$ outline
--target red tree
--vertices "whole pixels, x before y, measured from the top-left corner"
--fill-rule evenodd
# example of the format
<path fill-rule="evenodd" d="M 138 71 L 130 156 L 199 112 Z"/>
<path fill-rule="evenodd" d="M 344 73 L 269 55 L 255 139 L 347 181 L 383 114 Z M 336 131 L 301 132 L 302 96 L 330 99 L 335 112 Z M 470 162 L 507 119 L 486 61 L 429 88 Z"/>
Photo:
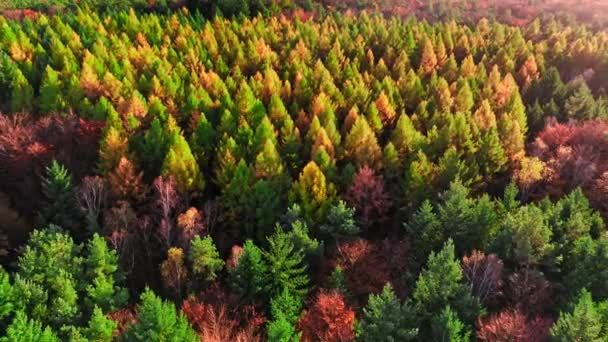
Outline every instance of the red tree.
<path fill-rule="evenodd" d="M 371 168 L 364 166 L 355 174 L 351 183 L 344 197 L 347 202 L 350 206 L 355 208 L 359 224 L 362 228 L 366 229 L 377 223 L 382 223 L 386 221 L 387 215 L 391 205 L 391 202 L 388 195 L 385 191 L 384 181 L 382 176 L 376 176 Z"/>
<path fill-rule="evenodd" d="M 549 336 L 549 330 L 553 323 L 551 319 L 538 316 L 528 320 L 525 314 L 518 311 L 510 310 L 506 310 L 499 313 L 495 314 L 483 319 L 479 319 L 477 323 L 477 336 L 480 340 L 496 342 L 508 342 L 512 341 L 525 342 L 538 342 L 547 341 Z"/>
<path fill-rule="evenodd" d="M 344 299 L 340 293 L 335 292 L 320 292 L 316 297 L 309 310 L 304 314 L 299 323 L 299 328 L 302 333 L 302 341 L 309 341 L 340 342 L 349 341 L 353 341 L 355 337 L 353 328 L 355 319 L 355 312 L 345 304 Z"/>
<path fill-rule="evenodd" d="M 478 251 L 474 251 L 470 256 L 464 256 L 462 260 L 462 267 L 464 278 L 471 288 L 473 293 L 485 304 L 491 303 L 497 299 L 501 294 L 502 282 L 503 262 L 494 254 L 486 255 L 482 252 Z"/>

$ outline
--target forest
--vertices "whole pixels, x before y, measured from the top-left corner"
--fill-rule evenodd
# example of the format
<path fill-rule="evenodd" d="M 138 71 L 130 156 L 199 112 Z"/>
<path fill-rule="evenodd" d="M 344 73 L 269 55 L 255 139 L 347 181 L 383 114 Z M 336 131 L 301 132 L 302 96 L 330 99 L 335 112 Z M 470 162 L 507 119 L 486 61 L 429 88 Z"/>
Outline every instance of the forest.
<path fill-rule="evenodd" d="M 9 1 L 0 18 L 0 341 L 20 342 L 85 341 L 335 342 L 356 341 L 605 341 L 608 336 L 608 114 L 608 26 L 556 15 L 535 16 L 519 26 L 495 16 L 465 20 L 455 16 L 389 15 L 377 4 L 338 8 L 329 1 L 123 1 L 115 8 L 102 1 Z"/>

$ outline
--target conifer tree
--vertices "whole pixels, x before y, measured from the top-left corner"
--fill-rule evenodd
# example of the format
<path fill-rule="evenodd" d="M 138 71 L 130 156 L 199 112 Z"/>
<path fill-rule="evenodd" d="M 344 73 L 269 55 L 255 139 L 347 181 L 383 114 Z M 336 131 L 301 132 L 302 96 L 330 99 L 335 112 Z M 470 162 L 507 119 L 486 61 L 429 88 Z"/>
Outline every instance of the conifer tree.
<path fill-rule="evenodd" d="M 37 218 L 38 224 L 42 226 L 50 224 L 54 224 L 63 228 L 71 231 L 81 236 L 83 232 L 75 231 L 78 227 L 78 219 L 75 208 L 77 208 L 75 194 L 72 183 L 72 179 L 67 169 L 54 159 L 46 169 L 46 173 L 42 180 L 42 192 L 44 196 L 44 202 Z"/>
<path fill-rule="evenodd" d="M 304 297 L 308 291 L 309 279 L 306 270 L 307 266 L 304 263 L 304 254 L 302 250 L 296 249 L 288 234 L 284 233 L 281 228 L 279 229 L 268 239 L 269 249 L 263 253 L 265 261 L 268 266 L 269 292 L 272 295 L 278 295 L 281 291 L 286 290 L 295 296 Z"/>
<path fill-rule="evenodd" d="M 352 161 L 357 167 L 367 166 L 373 169 L 379 169 L 382 164 L 382 153 L 377 141 L 376 137 L 365 118 L 361 116 L 355 123 L 346 137 L 344 145 L 344 151 L 345 157 Z"/>
<path fill-rule="evenodd" d="M 59 77 L 59 73 L 53 69 L 50 65 L 47 65 L 42 80 L 40 88 L 40 96 L 39 100 L 40 104 L 40 111 L 44 114 L 52 112 L 59 112 L 66 108 L 66 104 L 62 94 L 62 83 Z"/>
<path fill-rule="evenodd" d="M 583 289 L 580 294 L 572 312 L 561 312 L 558 320 L 551 329 L 551 337 L 556 341 L 601 341 L 608 333 L 608 316 L 606 309 L 608 303 L 604 302 L 598 303 L 594 303 L 590 293 L 587 290 Z"/>
<path fill-rule="evenodd" d="M 355 209 L 347 207 L 345 201 L 339 200 L 337 204 L 331 206 L 328 212 L 326 222 L 320 226 L 320 231 L 325 234 L 336 238 L 344 236 L 355 236 L 359 231 L 354 219 Z"/>
<path fill-rule="evenodd" d="M 0 320 L 4 319 L 11 314 L 14 309 L 14 300 L 15 302 L 14 294 L 15 296 L 13 287 L 10 282 L 10 277 L 8 273 L 4 269 L 1 265 L 0 268 Z"/>
<path fill-rule="evenodd" d="M 242 253 L 238 259 L 236 267 L 230 270 L 229 281 L 233 288 L 243 295 L 244 299 L 248 301 L 253 302 L 260 299 L 260 296 L 265 294 L 268 285 L 269 277 L 269 271 L 264 259 L 262 252 L 251 240 L 247 240 L 244 245 Z"/>
<path fill-rule="evenodd" d="M 15 316 L 11 324 L 7 327 L 6 336 L 2 338 L 3 341 L 18 342 L 58 342 L 60 340 L 47 325 L 45 328 L 39 321 L 33 319 L 29 319 L 23 311 L 18 311 Z"/>
<path fill-rule="evenodd" d="M 390 283 L 385 285 L 380 294 L 371 294 L 367 305 L 363 310 L 363 316 L 361 320 L 361 331 L 360 335 L 363 340 L 371 342 L 380 341 L 388 341 L 393 342 L 415 340 L 419 330 L 411 324 L 416 320 L 415 314 L 409 304 L 401 304 L 395 295 Z"/>
<path fill-rule="evenodd" d="M 224 262 L 221 258 L 210 236 L 207 236 L 201 240 L 200 236 L 196 236 L 191 242 L 190 250 L 188 256 L 190 263 L 191 261 L 193 274 L 206 282 L 214 281 L 224 266 Z"/>
<path fill-rule="evenodd" d="M 97 307 L 95 307 L 92 315 L 88 323 L 87 327 L 83 329 L 85 335 L 89 341 L 101 342 L 109 342 L 113 341 L 114 337 L 114 332 L 117 328 L 117 323 L 114 321 L 108 318 L 103 314 L 102 310 Z"/>
<path fill-rule="evenodd" d="M 124 340 L 129 342 L 136 341 L 176 341 L 193 342 L 201 340 L 191 327 L 183 314 L 177 312 L 175 306 L 171 303 L 164 301 L 153 293 L 150 289 L 146 289 L 142 294 L 136 323 L 129 326 L 123 335 Z"/>
<path fill-rule="evenodd" d="M 431 75 L 437 66 L 438 62 L 437 57 L 434 50 L 433 45 L 430 39 L 426 38 L 423 44 L 422 54 L 420 58 L 420 74 L 425 75 Z"/>
<path fill-rule="evenodd" d="M 458 319 L 458 315 L 447 305 L 444 310 L 437 316 L 433 320 L 433 326 L 432 326 L 434 341 L 447 342 L 465 342 L 470 341 L 470 337 L 471 333 L 462 322 Z"/>
<path fill-rule="evenodd" d="M 183 193 L 191 191 L 202 191 L 205 185 L 204 180 L 200 171 L 199 166 L 194 157 L 187 142 L 181 134 L 174 134 L 172 143 L 165 157 L 161 170 L 161 175 L 174 177 L 179 191 Z"/>
<path fill-rule="evenodd" d="M 292 204 L 296 203 L 300 205 L 303 212 L 303 216 L 307 223 L 311 223 L 322 222 L 329 207 L 334 200 L 335 194 L 335 190 L 333 184 L 327 182 L 325 176 L 314 161 L 310 161 L 304 168 L 300 175 L 298 181 L 293 183 L 292 188 L 289 193 L 289 200 Z"/>

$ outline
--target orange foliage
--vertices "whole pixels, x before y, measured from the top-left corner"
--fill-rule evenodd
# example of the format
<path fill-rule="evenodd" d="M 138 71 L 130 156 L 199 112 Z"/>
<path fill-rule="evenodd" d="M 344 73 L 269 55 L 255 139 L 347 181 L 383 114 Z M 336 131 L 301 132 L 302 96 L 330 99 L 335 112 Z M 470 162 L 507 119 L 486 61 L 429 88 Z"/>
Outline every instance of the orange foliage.
<path fill-rule="evenodd" d="M 355 337 L 354 332 L 355 312 L 345 304 L 344 299 L 340 293 L 335 292 L 320 292 L 316 297 L 311 307 L 303 316 L 299 323 L 299 328 L 302 333 L 302 341 L 306 342 L 311 341 L 338 342 L 353 341 Z"/>

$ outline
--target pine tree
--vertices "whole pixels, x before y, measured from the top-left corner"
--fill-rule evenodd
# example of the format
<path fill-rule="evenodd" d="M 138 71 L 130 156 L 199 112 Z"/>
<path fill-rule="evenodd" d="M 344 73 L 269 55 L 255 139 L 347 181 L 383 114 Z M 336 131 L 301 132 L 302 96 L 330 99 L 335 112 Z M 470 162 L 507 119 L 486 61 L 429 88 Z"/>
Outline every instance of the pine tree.
<path fill-rule="evenodd" d="M 177 313 L 175 306 L 171 303 L 164 301 L 155 295 L 150 289 L 146 289 L 141 296 L 141 303 L 138 310 L 137 323 L 130 326 L 125 332 L 123 337 L 125 341 L 129 342 L 136 341 L 189 341 L 194 342 L 200 340 L 183 315 Z"/>
<path fill-rule="evenodd" d="M 42 80 L 40 88 L 40 96 L 39 100 L 40 111 L 44 114 L 52 112 L 59 112 L 65 109 L 66 105 L 65 101 L 62 95 L 62 83 L 59 77 L 59 73 L 53 69 L 50 65 L 47 65 Z"/>
<path fill-rule="evenodd" d="M 580 294 L 572 312 L 573 313 L 561 312 L 558 320 L 551 329 L 551 336 L 556 341 L 602 341 L 608 333 L 608 325 L 607 302 L 594 303 L 590 294 L 587 290 L 583 289 Z"/>
<path fill-rule="evenodd" d="M 483 135 L 480 146 L 476 153 L 477 164 L 478 164 L 482 175 L 488 180 L 495 174 L 505 171 L 508 161 L 507 157 L 501 145 L 497 130 L 493 128 Z"/>
<path fill-rule="evenodd" d="M 194 155 L 199 164 L 204 168 L 209 166 L 213 151 L 213 146 L 215 145 L 216 133 L 215 129 L 206 117 L 204 113 L 201 113 L 198 123 L 190 138 L 190 142 L 189 144 Z"/>
<path fill-rule="evenodd" d="M 269 293 L 273 295 L 278 295 L 281 291 L 286 290 L 295 296 L 304 297 L 308 291 L 309 279 L 306 270 L 307 266 L 304 263 L 304 254 L 302 250 L 296 249 L 294 244 L 286 233 L 279 229 L 268 239 L 269 249 L 263 253 L 268 268 L 269 282 Z"/>
<path fill-rule="evenodd" d="M 474 105 L 474 101 L 473 94 L 469 85 L 469 82 L 465 81 L 459 82 L 460 86 L 457 94 L 455 100 L 455 110 L 459 112 L 466 113 L 470 112 Z"/>
<path fill-rule="evenodd" d="M 424 142 L 424 137 L 421 133 L 417 131 L 409 116 L 402 112 L 398 120 L 395 128 L 391 134 L 391 142 L 398 151 L 401 158 L 404 158 L 420 148 Z"/>
<path fill-rule="evenodd" d="M 207 236 L 201 240 L 200 236 L 196 236 L 191 242 L 190 250 L 188 256 L 188 257 L 192 265 L 193 274 L 207 282 L 213 281 L 217 278 L 218 274 L 222 269 L 224 265 L 224 261 L 220 257 L 211 237 Z"/>
<path fill-rule="evenodd" d="M 10 277 L 8 273 L 4 269 L 1 265 L 0 268 L 0 320 L 4 319 L 10 315 L 14 309 L 14 290 L 10 282 Z"/>
<path fill-rule="evenodd" d="M 30 112 L 33 110 L 34 100 L 34 92 L 32 87 L 19 68 L 15 68 L 11 88 L 11 94 L 10 98 L 11 108 L 11 112 L 15 113 L 18 112 Z"/>
<path fill-rule="evenodd" d="M 166 155 L 161 170 L 161 175 L 174 177 L 179 191 L 183 193 L 194 191 L 203 191 L 205 183 L 203 176 L 199 169 L 199 166 L 194 157 L 187 142 L 181 134 L 175 134 L 173 137 L 173 142 Z"/>
<path fill-rule="evenodd" d="M 160 119 L 157 116 L 152 122 L 150 127 L 143 137 L 143 138 L 134 142 L 139 164 L 144 172 L 144 175 L 147 181 L 149 181 L 159 176 L 167 153 L 171 143 L 171 136 L 162 126 Z"/>
<path fill-rule="evenodd" d="M 379 169 L 382 165 L 382 152 L 378 144 L 377 138 L 371 129 L 365 117 L 360 116 L 351 129 L 346 138 L 344 144 L 344 151 L 345 157 L 353 162 L 358 167 L 368 166 L 373 169 Z"/>
<path fill-rule="evenodd" d="M 359 230 L 354 219 L 355 209 L 353 208 L 347 207 L 345 201 L 339 200 L 337 204 L 331 206 L 328 212 L 326 222 L 319 227 L 321 232 L 334 238 L 352 236 L 358 235 Z"/>
<path fill-rule="evenodd" d="M 253 302 L 260 299 L 266 292 L 267 286 L 269 279 L 269 271 L 264 259 L 262 252 L 251 240 L 247 240 L 243 247 L 243 251 L 238 260 L 236 267 L 230 270 L 229 277 L 229 281 L 232 287 L 244 297 L 248 301 Z"/>
<path fill-rule="evenodd" d="M 411 222 L 404 224 L 405 229 L 412 235 L 416 242 L 416 256 L 419 261 L 423 263 L 431 252 L 439 248 L 445 239 L 443 227 L 441 222 L 436 214 L 433 206 L 429 200 L 425 200 L 413 216 Z"/>
<path fill-rule="evenodd" d="M 106 243 L 105 239 L 96 234 L 89 241 L 87 245 L 87 256 L 84 261 L 86 278 L 89 283 L 86 287 L 87 296 L 86 301 L 89 309 L 93 309 L 93 307 L 98 307 L 104 312 L 108 312 L 116 310 L 122 307 L 126 302 L 128 298 L 128 293 L 126 289 L 119 286 L 120 277 L 118 272 L 118 257 L 115 251 L 110 249 Z"/>
<path fill-rule="evenodd" d="M 393 342 L 415 340 L 418 333 L 418 329 L 411 325 L 416 320 L 415 314 L 408 304 L 401 304 L 395 295 L 391 285 L 387 283 L 380 294 L 371 294 L 367 305 L 363 310 L 363 316 L 361 320 L 361 330 L 360 335 L 363 340 L 371 342 L 382 341 Z"/>
<path fill-rule="evenodd" d="M 77 216 L 76 218 L 77 210 L 76 199 L 72 183 L 72 179 L 67 169 L 55 160 L 52 160 L 51 165 L 46 168 L 46 174 L 42 180 L 42 192 L 44 196 L 44 202 L 37 218 L 39 226 L 44 226 L 50 224 L 54 224 L 71 231 L 81 237 L 82 232 L 76 231 L 79 224 Z"/>
<path fill-rule="evenodd" d="M 304 168 L 300 175 L 298 181 L 293 183 L 292 188 L 289 193 L 289 202 L 293 204 L 297 203 L 301 206 L 304 218 L 307 223 L 315 223 L 322 222 L 329 207 L 333 201 L 335 196 L 335 190 L 332 183 L 327 183 L 325 176 L 314 161 L 310 161 Z"/>
<path fill-rule="evenodd" d="M 458 319 L 458 315 L 447 305 L 444 310 L 438 316 L 433 319 L 433 324 L 432 326 L 434 341 L 445 342 L 465 342 L 470 341 L 470 337 L 471 333 L 462 322 Z"/>
<path fill-rule="evenodd" d="M 430 39 L 426 38 L 424 44 L 421 57 L 420 58 L 420 74 L 425 75 L 430 75 L 434 71 L 437 66 L 438 61 L 434 50 L 433 45 Z"/>
<path fill-rule="evenodd" d="M 346 298 L 350 296 L 348 289 L 344 272 L 342 268 L 338 264 L 334 269 L 330 276 L 328 284 L 328 289 L 336 291 L 342 294 Z"/>
<path fill-rule="evenodd" d="M 437 253 L 433 252 L 429 255 L 427 266 L 420 274 L 417 280 L 413 294 L 413 298 L 417 312 L 422 323 L 421 327 L 424 332 L 423 336 L 431 336 L 432 318 L 439 314 L 448 305 L 454 308 L 460 318 L 461 316 L 469 325 L 477 317 L 481 309 L 478 299 L 473 297 L 468 286 L 463 283 L 463 276 L 459 261 L 455 258 L 454 249 L 454 244 L 450 238 L 445 244 L 442 250 Z"/>
<path fill-rule="evenodd" d="M 25 313 L 18 310 L 11 324 L 7 327 L 6 336 L 1 339 L 2 341 L 11 342 L 59 342 L 60 340 L 47 325 L 43 330 L 42 324 L 38 321 L 28 318 Z"/>
<path fill-rule="evenodd" d="M 109 342 L 113 341 L 114 337 L 114 332 L 117 328 L 117 323 L 114 321 L 108 318 L 103 314 L 102 310 L 97 307 L 95 307 L 92 315 L 88 323 L 88 326 L 84 329 L 84 334 L 87 338 L 88 341 L 101 342 Z"/>

